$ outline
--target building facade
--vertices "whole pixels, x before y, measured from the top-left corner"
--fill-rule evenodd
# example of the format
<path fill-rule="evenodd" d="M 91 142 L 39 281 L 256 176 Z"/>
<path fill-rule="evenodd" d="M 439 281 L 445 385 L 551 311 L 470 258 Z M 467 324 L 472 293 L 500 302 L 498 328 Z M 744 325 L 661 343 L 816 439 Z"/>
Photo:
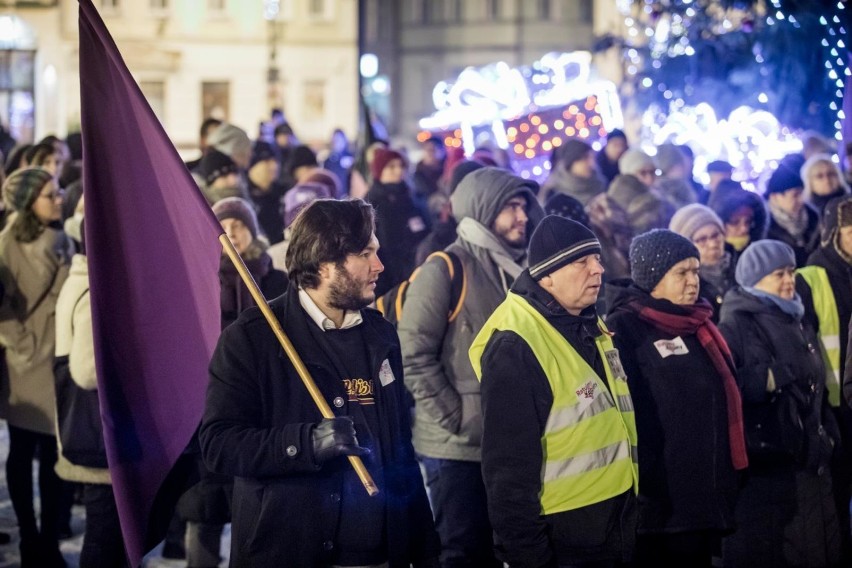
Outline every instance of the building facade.
<path fill-rule="evenodd" d="M 378 76 L 387 77 L 386 98 L 388 128 L 396 138 L 412 140 L 418 131 L 417 121 L 433 112 L 432 92 L 437 82 L 454 79 L 467 66 L 482 66 L 501 61 L 514 67 L 531 64 L 546 53 L 591 50 L 596 36 L 622 27 L 613 0 L 363 0 L 362 51 L 376 55 L 379 62 Z M 606 79 L 617 80 L 620 67 L 618 60 L 608 61 L 604 55 L 596 58 L 596 64 Z M 364 81 L 368 91 L 370 81 Z"/>
<path fill-rule="evenodd" d="M 325 142 L 337 126 L 353 136 L 358 126 L 358 0 L 93 0 L 130 69 L 178 149 L 188 152 L 197 145 L 198 129 L 204 117 L 213 116 L 242 127 L 253 137 L 258 135 L 261 122 L 269 121 L 271 109 L 280 107 L 302 141 Z M 80 120 L 77 0 L 27 0 L 0 8 L 0 119 L 20 141 L 30 142 L 53 132 L 61 136 L 78 129 Z"/>

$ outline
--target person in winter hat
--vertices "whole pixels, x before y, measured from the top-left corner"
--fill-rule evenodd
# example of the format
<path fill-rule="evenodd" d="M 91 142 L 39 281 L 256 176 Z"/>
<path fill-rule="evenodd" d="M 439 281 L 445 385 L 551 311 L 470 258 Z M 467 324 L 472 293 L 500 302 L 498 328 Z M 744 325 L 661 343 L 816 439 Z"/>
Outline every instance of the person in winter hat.
<path fill-rule="evenodd" d="M 376 208 L 376 236 L 382 244 L 381 257 L 386 269 L 380 274 L 375 293 L 380 296 L 410 276 L 415 267 L 414 261 L 418 245 L 429 233 L 431 220 L 423 204 L 415 201 L 410 188 L 405 179 L 406 170 L 404 158 L 398 151 L 382 148 L 376 148 L 370 167 L 374 181 L 365 199 Z"/>
<path fill-rule="evenodd" d="M 629 249 L 633 281 L 615 281 L 607 287 L 609 313 L 607 318 L 633 398 L 639 443 L 639 519 L 636 566 L 710 566 L 723 536 L 733 530 L 737 472 L 748 466 L 742 421 L 741 400 L 730 354 L 720 332 L 712 321 L 713 307 L 699 295 L 699 251 L 690 240 L 670 230 L 658 229 L 635 237 Z"/>
<path fill-rule="evenodd" d="M 266 251 L 272 260 L 274 268 L 286 272 L 286 254 L 291 236 L 290 227 L 300 212 L 306 207 L 318 199 L 326 199 L 333 198 L 330 187 L 321 183 L 305 182 L 299 184 L 288 190 L 280 204 L 280 215 L 282 216 L 284 225 L 283 238 L 280 242 L 270 246 Z"/>
<path fill-rule="evenodd" d="M 793 249 L 784 242 L 767 239 L 752 243 L 741 255 L 736 270 L 737 286 L 727 293 L 722 307 L 720 328 L 731 350 L 742 395 L 750 474 L 740 487 L 736 508 L 737 531 L 724 540 L 723 554 L 726 565 L 764 567 L 797 565 L 830 566 L 840 565 L 841 534 L 833 494 L 831 467 L 833 449 L 840 443 L 840 433 L 826 397 L 826 371 L 816 332 L 804 316 L 805 309 L 794 284 L 795 256 Z M 799 527 L 809 527 L 805 533 Z"/>
<path fill-rule="evenodd" d="M 691 161 L 684 152 L 682 148 L 674 144 L 668 143 L 659 146 L 657 150 L 657 163 L 660 168 L 662 175 L 656 184 L 661 196 L 670 202 L 676 209 L 698 201 L 698 196 L 689 181 L 692 179 Z"/>
<path fill-rule="evenodd" d="M 702 203 L 706 204 L 709 199 L 709 195 L 712 194 L 723 180 L 730 180 L 733 172 L 733 167 L 729 162 L 721 160 L 716 160 L 709 163 L 707 167 L 707 173 L 709 177 L 708 194 L 704 196 L 705 198 Z"/>
<path fill-rule="evenodd" d="M 308 145 L 300 145 L 293 148 L 285 167 L 294 183 L 298 183 L 305 180 L 309 175 L 319 167 L 315 152 Z"/>
<path fill-rule="evenodd" d="M 530 565 L 541 566 L 614 565 L 631 560 L 635 541 L 636 499 L 634 492 L 637 479 L 631 455 L 636 439 L 631 397 L 607 329 L 594 310 L 604 271 L 600 261 L 601 245 L 593 233 L 580 223 L 556 216 L 546 216 L 530 238 L 529 267 L 519 275 L 505 299 L 482 326 L 470 349 L 470 359 L 481 383 L 483 415 L 482 468 L 498 558 L 512 566 Z M 589 467 L 570 472 L 556 466 L 590 455 L 600 456 Z M 581 407 L 595 407 L 593 428 L 586 412 L 565 412 L 579 403 Z M 584 436 L 564 436 L 565 432 L 587 432 Z"/>
<path fill-rule="evenodd" d="M 202 158 L 197 173 L 202 180 L 201 190 L 210 205 L 227 197 L 241 197 L 243 192 L 239 169 L 235 162 L 226 154 L 217 150 L 209 150 Z"/>
<path fill-rule="evenodd" d="M 625 133 L 619 129 L 614 129 L 607 134 L 605 146 L 596 154 L 596 161 L 599 172 L 601 173 L 607 185 L 620 173 L 619 166 L 619 160 L 629 147 Z"/>
<path fill-rule="evenodd" d="M 804 200 L 815 208 L 821 216 L 829 202 L 836 198 L 850 194 L 850 189 L 839 168 L 832 160 L 828 154 L 816 154 L 809 158 L 801 168 L 800 174 L 804 184 Z"/>
<path fill-rule="evenodd" d="M 597 170 L 595 155 L 591 146 L 584 141 L 572 138 L 564 142 L 554 153 L 555 159 L 551 167 L 551 174 L 543 185 L 539 198 L 543 204 L 555 193 L 562 193 L 572 196 L 585 205 L 595 196 L 605 191 L 606 187 L 604 179 Z"/>
<path fill-rule="evenodd" d="M 796 256 L 796 266 L 804 266 L 808 257 L 818 246 L 819 238 L 819 212 L 804 201 L 804 183 L 797 169 L 793 169 L 782 162 L 768 180 L 764 194 L 770 214 L 770 221 L 767 238 L 784 242 L 792 247 Z"/>
<path fill-rule="evenodd" d="M 700 251 L 700 296 L 706 299 L 714 309 L 713 319 L 714 323 L 718 322 L 719 311 L 725 294 L 734 284 L 735 256 L 733 247 L 725 242 L 725 228 L 723 222 L 709 207 L 699 204 L 691 204 L 677 211 L 670 222 L 669 229 L 691 241 Z"/>
<path fill-rule="evenodd" d="M 279 164 L 277 147 L 270 143 L 258 140 L 254 144 L 247 174 L 248 188 L 248 194 L 257 211 L 258 222 L 264 237 L 270 244 L 274 244 L 282 240 L 284 227 L 280 210 L 280 203 L 287 189 L 278 181 L 279 175 Z"/>
<path fill-rule="evenodd" d="M 708 200 L 708 205 L 719 217 L 725 228 L 725 242 L 734 249 L 734 264 L 739 255 L 749 244 L 766 237 L 769 221 L 769 214 L 764 200 L 756 193 L 743 189 L 740 183 L 730 180 L 722 180 Z"/>
<path fill-rule="evenodd" d="M 796 290 L 801 297 L 805 310 L 804 318 L 818 332 L 827 367 L 826 382 L 829 402 L 835 418 L 841 427 L 842 444 L 834 459 L 832 472 L 834 483 L 835 504 L 841 511 L 845 503 L 849 503 L 852 480 L 852 424 L 848 404 L 852 399 L 852 382 L 843 380 L 844 375 L 849 375 L 849 326 L 845 324 L 852 318 L 852 250 L 852 196 L 847 195 L 830 201 L 824 210 L 820 245 L 808 258 L 807 265 L 797 271 Z M 848 516 L 840 515 L 841 531 L 844 536 L 843 548 L 844 558 L 852 558 L 852 542 L 845 536 L 849 534 Z"/>
<path fill-rule="evenodd" d="M 492 533 L 480 465 L 482 422 L 479 385 L 466 352 L 483 323 L 504 298 L 509 288 L 527 264 L 527 244 L 530 233 L 543 216 L 535 196 L 536 184 L 498 168 L 484 167 L 465 175 L 451 197 L 452 211 L 457 221 L 458 238 L 443 252 L 457 258 L 464 271 L 463 301 L 453 307 L 453 280 L 446 260 L 434 256 L 423 264 L 407 288 L 403 315 L 398 321 L 398 331 L 403 351 L 404 378 L 415 404 L 413 442 L 425 468 L 442 547 L 442 563 L 447 566 L 455 562 L 475 566 L 500 566 L 494 557 Z"/>
<path fill-rule="evenodd" d="M 207 142 L 210 147 L 229 156 L 240 169 L 245 170 L 249 166 L 251 157 L 252 147 L 251 141 L 244 130 L 232 124 L 226 123 L 221 123 L 210 135 Z"/>
<path fill-rule="evenodd" d="M 67 276 L 73 247 L 60 226 L 62 195 L 53 174 L 42 168 L 26 168 L 15 171 L 2 186 L 3 201 L 15 215 L 0 233 L 0 283 L 5 292 L 0 307 L 0 343 L 5 349 L 6 378 L 3 392 L 0 396 L 0 415 L 7 420 L 10 446 L 6 466 L 8 488 L 19 525 L 21 566 L 37 568 L 65 566 L 58 544 L 61 481 L 54 469 L 57 458 L 54 417 L 56 413 L 53 368 L 56 342 L 55 311 L 59 292 Z M 37 524 L 33 501 L 33 461 L 38 451 L 41 523 Z"/>

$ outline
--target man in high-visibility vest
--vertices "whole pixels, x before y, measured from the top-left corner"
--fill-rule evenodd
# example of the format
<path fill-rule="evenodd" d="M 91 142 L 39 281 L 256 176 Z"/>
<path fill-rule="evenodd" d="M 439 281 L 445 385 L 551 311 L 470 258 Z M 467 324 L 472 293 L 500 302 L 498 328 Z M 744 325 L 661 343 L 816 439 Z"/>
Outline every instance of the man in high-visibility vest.
<path fill-rule="evenodd" d="M 597 317 L 594 307 L 601 284 L 600 242 L 584 225 L 551 215 L 533 232 L 529 251 L 530 267 L 517 278 L 506 298 L 490 317 L 470 347 L 470 359 L 481 383 L 483 418 L 482 468 L 498 556 L 512 567 L 617 566 L 631 559 L 635 541 L 637 472 L 636 463 L 636 432 L 632 402 L 619 356 L 602 321 Z"/>

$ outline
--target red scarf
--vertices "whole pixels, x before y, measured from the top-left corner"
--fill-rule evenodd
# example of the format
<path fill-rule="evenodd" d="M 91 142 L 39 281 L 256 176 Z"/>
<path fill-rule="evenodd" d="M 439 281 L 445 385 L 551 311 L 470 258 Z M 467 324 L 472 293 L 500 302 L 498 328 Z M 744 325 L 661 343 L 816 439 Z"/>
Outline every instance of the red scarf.
<path fill-rule="evenodd" d="M 639 317 L 664 333 L 676 336 L 695 334 L 722 379 L 726 400 L 730 451 L 733 465 L 736 470 L 745 469 L 748 465 L 744 434 L 741 396 L 732 371 L 734 367 L 730 351 L 724 338 L 711 320 L 713 309 L 706 300 L 702 299 L 692 306 L 677 306 L 687 312 L 681 315 L 668 313 L 643 305 L 637 301 L 631 302 L 628 307 L 637 313 Z"/>

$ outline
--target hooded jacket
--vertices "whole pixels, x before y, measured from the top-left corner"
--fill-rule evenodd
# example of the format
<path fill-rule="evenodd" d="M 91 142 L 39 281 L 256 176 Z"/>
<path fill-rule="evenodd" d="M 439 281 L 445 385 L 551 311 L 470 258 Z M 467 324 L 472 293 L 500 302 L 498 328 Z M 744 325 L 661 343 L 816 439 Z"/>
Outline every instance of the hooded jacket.
<path fill-rule="evenodd" d="M 738 208 L 745 206 L 753 210 L 753 223 L 749 233 L 751 243 L 765 238 L 768 229 L 769 215 L 765 202 L 759 195 L 737 187 L 723 187 L 718 188 L 710 195 L 707 204 L 719 216 L 723 223 L 727 223 Z"/>
<path fill-rule="evenodd" d="M 457 255 L 463 264 L 467 283 L 467 292 L 460 312 L 452 323 L 448 323 L 452 291 L 447 264 L 438 258 L 425 263 L 407 289 L 404 315 L 397 325 L 403 352 L 405 382 L 415 401 L 413 440 L 416 452 L 429 457 L 480 462 L 482 428 L 480 386 L 468 357 L 469 347 L 489 316 L 503 300 L 507 291 L 500 286 L 500 271 L 485 249 L 459 238 L 445 250 Z M 529 220 L 527 236 L 544 215 L 532 191 L 535 184 L 496 168 L 482 168 L 466 176 L 451 197 L 454 215 L 460 222 L 468 216 L 489 229 L 508 199 L 520 194 L 527 199 Z"/>

